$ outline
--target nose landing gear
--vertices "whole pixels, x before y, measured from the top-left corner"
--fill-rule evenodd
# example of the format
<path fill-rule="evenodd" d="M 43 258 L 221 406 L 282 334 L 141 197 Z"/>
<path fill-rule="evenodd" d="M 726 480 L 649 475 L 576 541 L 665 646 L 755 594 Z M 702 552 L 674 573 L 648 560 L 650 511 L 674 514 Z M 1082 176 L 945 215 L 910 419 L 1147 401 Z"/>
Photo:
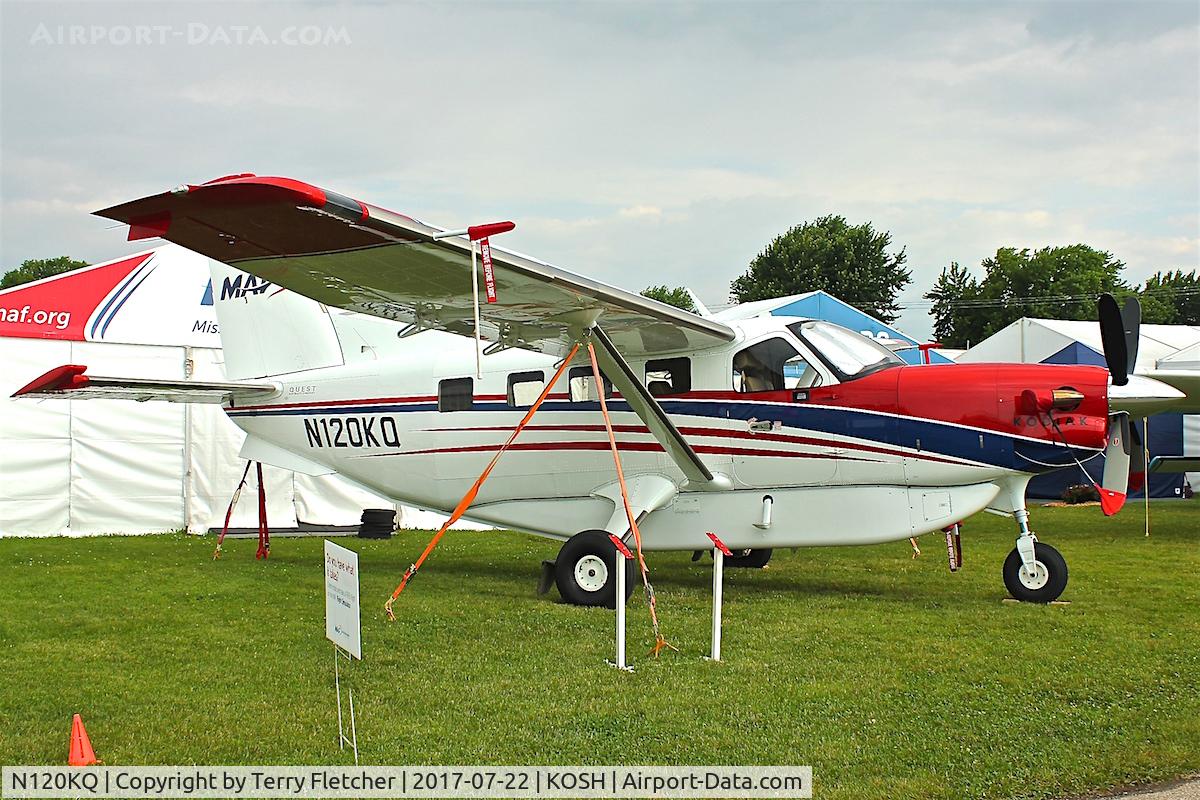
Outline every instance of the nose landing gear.
<path fill-rule="evenodd" d="M 1004 584 L 1014 599 L 1026 602 L 1049 603 L 1057 599 L 1066 588 L 1068 577 L 1067 564 L 1062 555 L 1050 545 L 1038 541 L 1028 526 L 1028 511 L 1022 507 L 1014 513 L 1021 531 L 1015 546 L 1006 559 L 1003 568 Z"/>

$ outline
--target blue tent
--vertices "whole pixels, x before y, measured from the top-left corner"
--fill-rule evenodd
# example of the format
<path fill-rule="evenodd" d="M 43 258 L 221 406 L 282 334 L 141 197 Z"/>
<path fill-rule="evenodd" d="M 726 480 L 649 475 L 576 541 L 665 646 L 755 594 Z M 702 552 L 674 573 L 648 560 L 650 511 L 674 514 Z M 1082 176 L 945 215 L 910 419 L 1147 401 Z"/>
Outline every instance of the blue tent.
<path fill-rule="evenodd" d="M 910 364 L 923 363 L 921 351 L 916 350 L 917 340 L 888 325 L 843 301 L 823 291 L 816 291 L 789 298 L 781 298 L 779 306 L 771 309 L 771 315 L 801 317 L 825 320 L 881 340 L 898 340 L 913 345 L 912 349 L 898 351 L 897 355 Z M 931 363 L 954 363 L 949 359 L 936 352 L 931 352 Z"/>

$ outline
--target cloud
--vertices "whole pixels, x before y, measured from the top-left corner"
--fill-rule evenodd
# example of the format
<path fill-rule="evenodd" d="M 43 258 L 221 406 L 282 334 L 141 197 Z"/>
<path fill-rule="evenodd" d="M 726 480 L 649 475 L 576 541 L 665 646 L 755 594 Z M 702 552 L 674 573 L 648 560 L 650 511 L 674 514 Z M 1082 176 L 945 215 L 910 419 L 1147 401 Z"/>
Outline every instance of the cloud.
<path fill-rule="evenodd" d="M 951 260 L 974 265 L 997 248 L 1083 241 L 1112 250 L 1135 273 L 1196 264 L 1200 231 L 1200 46 L 1200 12 L 1190 3 L 759 3 L 754 6 L 707 4 L 310 4 L 176 2 L 167 4 L 0 4 L 0 199 L 3 209 L 2 264 L 64 252 L 96 261 L 121 254 L 124 237 L 82 212 L 187 182 L 243 171 L 296 176 L 443 225 L 502 218 L 519 222 L 506 245 L 626 288 L 688 282 L 707 303 L 725 300 L 729 283 L 776 233 L 813 216 L 836 212 L 891 232 L 896 247 L 906 246 L 917 297 Z M 185 37 L 141 47 L 32 45 L 37 26 L 140 24 L 187 31 L 189 25 L 259 28 L 272 40 L 288 28 L 344 31 L 349 39 L 327 46 L 188 44 Z M 927 316 L 904 318 L 917 335 L 928 329 Z"/>
<path fill-rule="evenodd" d="M 644 205 L 638 205 L 620 209 L 618 213 L 621 217 L 630 218 L 655 219 L 653 220 L 661 219 L 663 214 L 662 209 L 656 206 Z"/>

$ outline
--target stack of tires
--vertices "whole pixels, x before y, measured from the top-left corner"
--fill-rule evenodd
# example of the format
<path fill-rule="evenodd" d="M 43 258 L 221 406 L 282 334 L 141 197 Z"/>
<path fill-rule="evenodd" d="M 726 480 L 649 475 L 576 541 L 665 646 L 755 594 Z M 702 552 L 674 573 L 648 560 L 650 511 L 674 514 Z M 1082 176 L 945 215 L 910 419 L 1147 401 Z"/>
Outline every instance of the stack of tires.
<path fill-rule="evenodd" d="M 391 537 L 395 527 L 395 517 L 396 511 L 392 509 L 365 509 L 362 514 L 358 537 L 372 539 L 386 539 Z"/>

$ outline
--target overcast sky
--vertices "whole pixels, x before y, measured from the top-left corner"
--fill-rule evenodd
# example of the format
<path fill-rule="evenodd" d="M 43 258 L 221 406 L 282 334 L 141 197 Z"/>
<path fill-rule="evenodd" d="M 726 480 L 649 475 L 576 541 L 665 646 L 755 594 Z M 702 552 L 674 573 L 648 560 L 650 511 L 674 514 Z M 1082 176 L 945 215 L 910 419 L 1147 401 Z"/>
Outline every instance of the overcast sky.
<path fill-rule="evenodd" d="M 292 176 L 448 227 L 508 217 L 519 225 L 502 244 L 626 288 L 686 283 L 713 305 L 727 302 L 729 282 L 770 239 L 793 224 L 830 212 L 873 223 L 906 248 L 914 282 L 901 298 L 916 301 L 950 260 L 975 266 L 999 246 L 1034 247 L 1082 242 L 1114 252 L 1135 282 L 1160 268 L 1197 268 L 1200 255 L 1200 3 L 646 3 L 19 3 L 0 0 L 0 201 L 0 265 L 63 254 L 98 262 L 138 249 L 90 212 L 116 202 L 239 171 Z M 930 332 L 926 309 L 907 310 L 901 325 L 917 337 Z"/>

